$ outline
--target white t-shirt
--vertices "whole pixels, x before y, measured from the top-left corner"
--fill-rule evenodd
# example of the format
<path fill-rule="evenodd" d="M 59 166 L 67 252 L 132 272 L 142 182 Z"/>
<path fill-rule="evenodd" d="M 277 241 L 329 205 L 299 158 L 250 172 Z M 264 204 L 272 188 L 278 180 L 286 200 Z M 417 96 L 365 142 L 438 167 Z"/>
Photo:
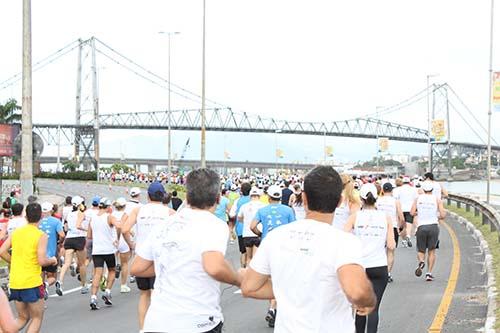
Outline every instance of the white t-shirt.
<path fill-rule="evenodd" d="M 385 212 L 372 209 L 360 210 L 357 214 L 353 232 L 355 236 L 361 240 L 363 252 L 363 256 L 362 260 L 364 268 L 387 266 L 387 256 L 385 247 L 387 239 L 387 216 Z"/>
<path fill-rule="evenodd" d="M 348 264 L 354 264 L 361 265 L 361 244 L 354 236 L 331 227 L 330 225 L 312 220 L 302 220 L 279 227 L 267 235 L 250 264 L 251 268 L 260 274 L 271 275 L 273 283 L 273 291 L 280 309 L 279 314 L 276 319 L 275 333 L 324 333 L 328 332 L 345 333 L 352 333 L 355 329 L 351 305 L 342 290 L 337 274 L 339 268 Z"/>
<path fill-rule="evenodd" d="M 113 244 L 116 240 L 116 232 L 114 231 L 115 227 L 109 225 L 108 220 L 110 214 L 104 213 L 101 215 L 95 214 L 92 218 L 90 224 L 92 231 L 92 255 L 106 255 L 113 254 L 117 251 L 117 247 Z"/>
<path fill-rule="evenodd" d="M 436 197 L 433 195 L 423 194 L 418 196 L 416 205 L 417 209 L 418 219 L 418 226 L 438 224 L 438 205 Z"/>
<path fill-rule="evenodd" d="M 18 217 L 14 217 L 8 221 L 7 228 L 7 234 L 10 235 L 18 228 L 23 226 L 27 224 L 27 220 L 24 217 L 20 216 L 16 216 Z"/>
<path fill-rule="evenodd" d="M 256 214 L 258 210 L 266 205 L 259 200 L 255 201 L 253 200 L 241 206 L 238 216 L 243 222 L 243 231 L 242 236 L 245 237 L 258 237 L 250 228 L 252 222 L 255 218 Z"/>
<path fill-rule="evenodd" d="M 335 209 L 332 225 L 334 227 L 339 230 L 344 230 L 344 226 L 345 226 L 350 216 L 350 209 L 348 201 L 347 201 L 343 196 L 341 205 Z"/>
<path fill-rule="evenodd" d="M 391 220 L 393 228 L 398 228 L 398 223 L 397 204 L 397 200 L 392 196 L 381 196 L 383 197 L 379 197 L 376 203 L 377 210 L 384 212 L 391 218 Z"/>
<path fill-rule="evenodd" d="M 432 194 L 439 200 L 443 199 L 442 198 L 442 190 L 441 186 L 438 182 L 434 181 L 433 182 L 433 189 Z"/>
<path fill-rule="evenodd" d="M 182 333 L 205 332 L 210 330 L 217 326 L 223 319 L 220 303 L 220 283 L 209 276 L 203 268 L 202 259 L 203 253 L 215 251 L 225 255 L 229 232 L 227 224 L 208 211 L 196 210 L 187 207 L 169 218 L 167 222 L 156 225 L 145 242 L 138 245 L 137 255 L 147 260 L 154 261 L 156 277 L 155 284 L 151 299 L 151 304 L 145 318 L 144 332 L 171 332 Z"/>
<path fill-rule="evenodd" d="M 401 205 L 402 212 L 410 212 L 413 204 L 418 195 L 417 189 L 413 187 L 408 184 L 403 184 L 402 186 L 398 187 L 398 191 L 394 193 L 394 197 L 400 201 Z"/>
<path fill-rule="evenodd" d="M 292 208 L 294 211 L 295 215 L 295 219 L 297 220 L 301 220 L 305 219 L 305 216 L 306 214 L 304 206 L 302 204 L 298 205 L 294 204 L 293 203 Z"/>
<path fill-rule="evenodd" d="M 149 234 L 154 226 L 159 223 L 164 223 L 168 218 L 171 213 L 167 206 L 160 203 L 149 203 L 140 207 L 137 216 L 136 225 L 136 233 L 135 238 L 137 245 L 141 244 L 148 238 Z"/>
<path fill-rule="evenodd" d="M 69 213 L 73 210 L 73 207 L 71 206 L 64 206 L 62 210 L 62 218 L 63 224 L 67 219 L 67 217 Z"/>

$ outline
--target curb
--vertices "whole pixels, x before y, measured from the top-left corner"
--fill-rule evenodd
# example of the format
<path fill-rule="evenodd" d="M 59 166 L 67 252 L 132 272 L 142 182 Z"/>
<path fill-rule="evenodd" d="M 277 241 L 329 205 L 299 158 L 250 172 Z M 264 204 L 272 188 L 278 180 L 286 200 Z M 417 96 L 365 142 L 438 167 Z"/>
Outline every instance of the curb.
<path fill-rule="evenodd" d="M 479 243 L 480 247 L 484 253 L 487 277 L 487 296 L 488 300 L 487 309 L 487 318 L 482 332 L 491 333 L 496 333 L 495 324 L 496 320 L 495 313 L 497 308 L 496 297 L 497 295 L 496 282 L 493 270 L 493 258 L 488 245 L 481 232 L 473 224 L 463 217 L 453 212 L 447 211 L 448 215 L 466 227 L 466 228 Z"/>

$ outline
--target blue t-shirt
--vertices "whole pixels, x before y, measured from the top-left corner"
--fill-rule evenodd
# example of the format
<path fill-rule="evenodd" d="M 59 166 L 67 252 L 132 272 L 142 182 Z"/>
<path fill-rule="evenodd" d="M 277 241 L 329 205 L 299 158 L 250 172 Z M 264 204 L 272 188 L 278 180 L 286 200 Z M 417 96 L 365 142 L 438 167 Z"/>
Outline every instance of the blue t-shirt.
<path fill-rule="evenodd" d="M 242 206 L 247 203 L 251 200 L 250 196 L 242 196 L 238 199 L 237 203 L 236 216 L 237 217 Z M 238 219 L 237 219 L 235 228 L 237 236 L 242 236 L 243 232 L 243 226 L 244 228 L 243 222 Z"/>
<path fill-rule="evenodd" d="M 281 204 L 277 204 L 273 203 L 266 206 L 258 210 L 255 218 L 258 222 L 262 224 L 262 239 L 264 239 L 270 231 L 278 227 L 289 223 L 295 221 L 295 215 L 293 209 L 285 205 Z"/>
<path fill-rule="evenodd" d="M 228 198 L 222 195 L 219 203 L 214 213 L 218 218 L 225 222 L 227 222 L 227 209 L 230 202 Z"/>
<path fill-rule="evenodd" d="M 57 250 L 57 234 L 64 229 L 60 220 L 51 216 L 50 216 L 41 220 L 39 225 L 39 229 L 46 233 L 48 237 L 47 250 L 47 257 L 52 257 L 56 256 Z"/>

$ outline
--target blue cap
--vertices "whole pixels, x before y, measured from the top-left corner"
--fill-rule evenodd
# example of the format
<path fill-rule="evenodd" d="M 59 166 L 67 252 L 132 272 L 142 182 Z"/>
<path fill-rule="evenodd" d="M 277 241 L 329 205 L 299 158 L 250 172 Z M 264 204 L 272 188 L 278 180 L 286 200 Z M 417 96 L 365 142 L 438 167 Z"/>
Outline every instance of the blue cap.
<path fill-rule="evenodd" d="M 97 206 L 99 205 L 100 201 L 101 198 L 98 196 L 94 196 L 92 200 L 92 205 Z"/>
<path fill-rule="evenodd" d="M 161 192 L 161 193 L 165 194 L 165 190 L 163 186 L 160 182 L 154 181 L 156 182 L 151 183 L 149 187 L 148 188 L 148 193 L 149 195 L 153 195 L 157 192 Z"/>

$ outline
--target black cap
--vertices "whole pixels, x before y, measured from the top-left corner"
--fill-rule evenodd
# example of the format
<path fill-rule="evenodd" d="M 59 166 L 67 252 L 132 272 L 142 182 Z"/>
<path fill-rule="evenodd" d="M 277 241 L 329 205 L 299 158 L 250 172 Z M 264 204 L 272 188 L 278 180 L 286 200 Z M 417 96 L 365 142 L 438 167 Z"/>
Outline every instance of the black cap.
<path fill-rule="evenodd" d="M 393 189 L 393 187 L 391 183 L 387 182 L 388 183 L 384 183 L 383 186 L 383 191 L 386 192 L 391 192 Z"/>

